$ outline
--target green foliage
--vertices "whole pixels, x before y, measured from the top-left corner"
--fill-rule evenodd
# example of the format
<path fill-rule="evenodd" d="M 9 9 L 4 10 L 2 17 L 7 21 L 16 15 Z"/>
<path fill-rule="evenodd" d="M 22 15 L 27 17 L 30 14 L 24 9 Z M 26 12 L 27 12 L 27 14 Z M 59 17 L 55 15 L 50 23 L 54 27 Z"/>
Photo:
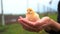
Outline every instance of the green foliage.
<path fill-rule="evenodd" d="M 7 30 L 4 32 L 2 33 L 5 34 L 39 34 L 35 32 L 31 32 L 24 30 L 20 24 L 16 23 L 16 24 L 5 25 L 7 26 Z"/>
<path fill-rule="evenodd" d="M 1 25 L 0 26 L 0 32 L 4 32 L 6 29 L 6 27 Z"/>

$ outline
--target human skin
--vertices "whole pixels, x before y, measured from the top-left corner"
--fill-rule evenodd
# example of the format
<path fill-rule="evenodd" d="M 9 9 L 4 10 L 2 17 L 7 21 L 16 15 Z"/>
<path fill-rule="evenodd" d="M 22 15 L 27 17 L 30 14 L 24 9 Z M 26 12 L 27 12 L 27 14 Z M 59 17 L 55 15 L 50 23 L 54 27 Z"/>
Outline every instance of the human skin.
<path fill-rule="evenodd" d="M 25 18 L 19 17 L 18 22 L 22 25 L 24 29 L 30 31 L 34 32 L 38 32 L 44 29 L 50 31 L 48 30 L 52 30 L 51 29 L 55 31 L 59 31 L 60 29 L 60 24 L 55 21 L 52 19 L 48 17 L 43 17 L 42 19 L 38 20 L 35 22 L 31 22 Z"/>

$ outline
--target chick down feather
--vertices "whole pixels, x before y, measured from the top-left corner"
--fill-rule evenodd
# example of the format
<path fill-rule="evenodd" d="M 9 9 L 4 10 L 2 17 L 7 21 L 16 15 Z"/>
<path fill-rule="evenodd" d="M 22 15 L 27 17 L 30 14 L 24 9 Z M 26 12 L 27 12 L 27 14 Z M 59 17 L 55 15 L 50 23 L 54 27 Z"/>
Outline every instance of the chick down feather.
<path fill-rule="evenodd" d="M 34 22 L 38 20 L 36 19 L 40 19 L 38 14 L 31 8 L 28 8 L 27 10 L 26 17 L 28 20 Z"/>

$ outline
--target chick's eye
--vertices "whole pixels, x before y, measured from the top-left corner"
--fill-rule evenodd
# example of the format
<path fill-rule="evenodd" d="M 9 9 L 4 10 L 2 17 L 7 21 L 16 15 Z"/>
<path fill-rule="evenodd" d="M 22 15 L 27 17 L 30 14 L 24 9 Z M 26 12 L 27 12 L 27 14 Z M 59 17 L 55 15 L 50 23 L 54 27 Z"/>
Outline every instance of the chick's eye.
<path fill-rule="evenodd" d="M 30 11 L 32 11 L 31 9 Z"/>

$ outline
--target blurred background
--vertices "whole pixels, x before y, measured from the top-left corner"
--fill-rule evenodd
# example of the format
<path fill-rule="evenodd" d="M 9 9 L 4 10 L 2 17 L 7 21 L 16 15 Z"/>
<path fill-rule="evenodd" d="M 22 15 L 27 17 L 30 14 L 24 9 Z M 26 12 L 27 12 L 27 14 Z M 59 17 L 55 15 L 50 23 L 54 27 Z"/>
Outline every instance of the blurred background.
<path fill-rule="evenodd" d="M 43 16 L 48 16 L 56 21 L 57 21 L 57 10 L 58 6 L 57 8 L 59 0 L 0 0 L 0 34 L 49 34 L 43 30 L 38 33 L 34 32 L 30 32 L 23 29 L 21 25 L 21 24 L 18 23 L 17 20 L 19 16 L 25 17 L 26 11 L 27 8 L 30 7 L 34 9 L 36 13 L 37 12 L 40 16 L 40 18 L 45 17 Z"/>

